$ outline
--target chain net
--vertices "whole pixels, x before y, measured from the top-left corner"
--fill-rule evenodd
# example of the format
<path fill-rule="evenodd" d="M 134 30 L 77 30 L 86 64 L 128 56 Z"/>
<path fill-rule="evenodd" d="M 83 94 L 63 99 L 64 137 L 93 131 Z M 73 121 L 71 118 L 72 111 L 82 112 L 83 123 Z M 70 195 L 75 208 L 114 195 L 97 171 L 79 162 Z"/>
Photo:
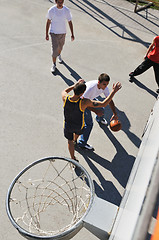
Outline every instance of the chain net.
<path fill-rule="evenodd" d="M 37 164 L 30 168 L 19 177 L 14 185 L 9 199 L 12 217 L 17 224 L 26 231 L 39 236 L 53 236 L 62 233 L 70 228 L 80 220 L 86 211 L 89 204 L 91 195 L 88 181 L 84 172 L 78 167 L 74 168 L 72 164 L 66 161 L 60 161 L 56 159 L 51 159 Z"/>

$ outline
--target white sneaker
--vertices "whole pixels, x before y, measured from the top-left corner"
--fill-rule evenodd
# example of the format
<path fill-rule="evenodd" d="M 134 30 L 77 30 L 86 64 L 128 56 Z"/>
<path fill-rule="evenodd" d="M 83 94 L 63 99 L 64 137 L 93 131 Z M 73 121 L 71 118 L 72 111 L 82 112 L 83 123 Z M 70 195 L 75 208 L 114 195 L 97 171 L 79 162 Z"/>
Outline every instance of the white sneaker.
<path fill-rule="evenodd" d="M 61 55 L 59 55 L 58 58 L 58 62 L 60 63 L 64 62 L 63 61 L 61 57 Z"/>
<path fill-rule="evenodd" d="M 100 122 L 100 123 L 104 125 L 108 125 L 108 123 L 104 117 Z"/>
<path fill-rule="evenodd" d="M 52 68 L 51 66 L 51 72 L 54 73 L 56 69 L 56 64 L 53 64 Z"/>

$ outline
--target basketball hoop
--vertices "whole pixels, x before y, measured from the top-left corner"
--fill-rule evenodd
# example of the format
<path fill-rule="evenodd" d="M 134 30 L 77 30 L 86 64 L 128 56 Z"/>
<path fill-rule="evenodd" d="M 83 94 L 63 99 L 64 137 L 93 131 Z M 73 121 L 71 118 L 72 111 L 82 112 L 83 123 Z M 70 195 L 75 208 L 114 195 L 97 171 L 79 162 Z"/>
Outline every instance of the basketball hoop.
<path fill-rule="evenodd" d="M 77 162 L 71 159 L 60 157 L 49 157 L 34 162 L 28 166 L 17 175 L 9 187 L 6 200 L 6 208 L 8 216 L 12 224 L 19 232 L 22 236 L 28 239 L 45 239 L 49 240 L 58 239 L 71 239 L 83 226 L 83 220 L 89 212 L 93 202 L 94 196 L 94 185 L 87 171 Z"/>

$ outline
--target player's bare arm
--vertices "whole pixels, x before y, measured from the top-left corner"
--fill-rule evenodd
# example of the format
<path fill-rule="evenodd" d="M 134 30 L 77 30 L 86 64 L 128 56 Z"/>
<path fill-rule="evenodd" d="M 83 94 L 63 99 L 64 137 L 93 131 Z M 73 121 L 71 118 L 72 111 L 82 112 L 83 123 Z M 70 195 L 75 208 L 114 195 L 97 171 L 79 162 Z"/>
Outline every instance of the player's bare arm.
<path fill-rule="evenodd" d="M 118 118 L 115 105 L 112 99 L 109 104 L 110 107 L 113 113 L 112 117 L 111 117 L 110 121 L 114 119 L 116 119 L 117 121 Z"/>
<path fill-rule="evenodd" d="M 65 89 L 61 92 L 63 102 L 64 100 L 65 102 L 66 97 L 70 91 L 72 91 L 75 85 L 75 84 Z"/>
<path fill-rule="evenodd" d="M 73 25 L 72 21 L 69 21 L 68 23 L 70 28 L 71 34 L 71 39 L 72 41 L 76 38 L 74 36 Z"/>
<path fill-rule="evenodd" d="M 104 112 L 102 108 L 98 109 L 93 107 L 87 107 L 87 109 L 93 112 L 100 117 L 101 116 L 103 116 Z"/>
<path fill-rule="evenodd" d="M 83 111 L 87 108 L 91 110 L 93 108 L 105 107 L 108 103 L 105 105 L 103 105 L 103 103 L 107 98 L 103 101 L 101 102 L 102 101 L 97 101 L 84 98 L 82 101 L 81 107 Z"/>
<path fill-rule="evenodd" d="M 48 42 L 49 39 L 49 33 L 48 35 L 50 24 L 51 24 L 51 20 L 48 19 L 46 23 L 46 37 L 45 37 Z"/>
<path fill-rule="evenodd" d="M 116 84 L 113 84 L 113 88 L 111 92 L 107 98 L 104 101 L 100 102 L 102 101 L 98 101 L 87 99 L 83 99 L 82 104 L 81 106 L 84 111 L 86 109 L 84 108 L 91 107 L 97 108 L 100 107 L 106 107 L 111 101 L 116 92 L 120 89 L 121 89 L 121 83 L 117 82 Z"/>

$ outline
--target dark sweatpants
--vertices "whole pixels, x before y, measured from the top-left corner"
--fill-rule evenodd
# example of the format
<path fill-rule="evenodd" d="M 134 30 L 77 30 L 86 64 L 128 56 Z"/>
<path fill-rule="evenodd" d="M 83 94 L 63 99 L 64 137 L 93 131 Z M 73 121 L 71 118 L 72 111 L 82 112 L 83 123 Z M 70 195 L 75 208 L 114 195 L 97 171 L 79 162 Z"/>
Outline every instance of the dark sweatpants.
<path fill-rule="evenodd" d="M 159 64 L 152 61 L 148 58 L 146 57 L 144 61 L 134 70 L 132 74 L 134 75 L 132 76 L 136 76 L 139 75 L 143 73 L 151 67 L 153 66 L 154 71 L 155 75 L 155 79 L 158 86 L 159 88 Z"/>

